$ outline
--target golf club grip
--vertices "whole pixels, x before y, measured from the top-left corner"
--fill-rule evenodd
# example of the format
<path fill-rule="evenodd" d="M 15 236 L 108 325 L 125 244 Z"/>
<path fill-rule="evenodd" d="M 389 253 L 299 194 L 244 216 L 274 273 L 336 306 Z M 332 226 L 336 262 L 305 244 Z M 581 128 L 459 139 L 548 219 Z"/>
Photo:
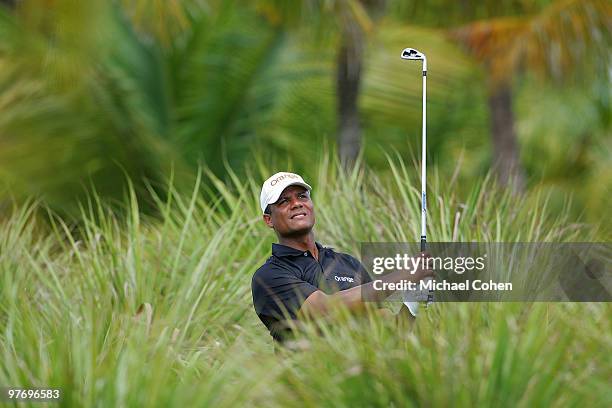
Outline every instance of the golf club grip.
<path fill-rule="evenodd" d="M 426 250 L 426 236 L 421 236 L 420 248 L 421 252 L 425 252 Z M 432 304 L 434 300 L 433 291 L 430 290 L 427 297 L 426 305 Z"/>

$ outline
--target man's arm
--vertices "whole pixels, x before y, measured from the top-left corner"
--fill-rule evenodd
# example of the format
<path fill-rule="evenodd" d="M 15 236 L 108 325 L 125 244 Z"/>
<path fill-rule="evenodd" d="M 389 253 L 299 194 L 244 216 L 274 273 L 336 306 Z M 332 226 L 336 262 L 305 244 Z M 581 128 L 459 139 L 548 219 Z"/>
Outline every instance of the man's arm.
<path fill-rule="evenodd" d="M 304 302 L 299 310 L 299 315 L 316 316 L 320 316 L 325 315 L 336 306 L 342 304 L 350 310 L 356 310 L 363 309 L 367 302 L 379 302 L 384 300 L 391 295 L 394 291 L 388 290 L 378 290 L 374 289 L 374 282 L 368 282 L 368 283 L 345 290 L 329 295 L 320 290 L 313 292 Z M 416 282 L 433 275 L 433 271 L 419 268 L 413 274 L 407 271 L 398 271 L 382 276 L 378 279 L 384 283 L 397 283 L 406 280 Z"/>

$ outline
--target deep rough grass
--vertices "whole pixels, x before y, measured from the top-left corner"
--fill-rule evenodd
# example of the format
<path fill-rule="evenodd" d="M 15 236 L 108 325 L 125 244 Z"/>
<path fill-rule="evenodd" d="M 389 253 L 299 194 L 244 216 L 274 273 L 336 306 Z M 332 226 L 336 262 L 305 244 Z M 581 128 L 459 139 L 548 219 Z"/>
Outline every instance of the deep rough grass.
<path fill-rule="evenodd" d="M 191 194 L 174 192 L 156 203 L 160 213 L 155 217 L 141 216 L 136 198 L 128 196 L 124 215 L 114 215 L 95 200 L 83 209 L 83 219 L 77 228 L 55 218 L 52 224 L 41 222 L 35 205 L 19 205 L 0 224 L 0 385 L 61 387 L 64 392 L 63 406 L 229 406 L 246 405 L 279 406 L 611 406 L 610 380 L 612 376 L 612 324 L 609 304 L 436 304 L 423 312 L 411 328 L 397 326 L 395 320 L 371 313 L 355 318 L 340 310 L 334 324 L 321 326 L 321 336 L 312 336 L 305 351 L 274 354 L 271 339 L 253 311 L 250 292 L 250 275 L 268 257 L 273 235 L 261 222 L 257 203 L 260 177 L 252 177 L 246 183 L 232 176 L 226 184 L 206 174 Z M 323 161 L 313 182 L 317 219 L 316 236 L 323 243 L 357 255 L 360 241 L 413 241 L 418 236 L 419 192 L 402 163 L 390 164 L 389 178 L 380 179 L 363 170 L 348 174 Z M 549 215 L 544 197 L 514 197 L 494 187 L 488 179 L 475 182 L 470 194 L 460 198 L 446 180 L 433 180 L 430 193 L 430 239 L 437 241 L 596 241 L 596 228 L 573 222 L 563 215 Z M 203 195 L 200 184 L 215 186 Z"/>

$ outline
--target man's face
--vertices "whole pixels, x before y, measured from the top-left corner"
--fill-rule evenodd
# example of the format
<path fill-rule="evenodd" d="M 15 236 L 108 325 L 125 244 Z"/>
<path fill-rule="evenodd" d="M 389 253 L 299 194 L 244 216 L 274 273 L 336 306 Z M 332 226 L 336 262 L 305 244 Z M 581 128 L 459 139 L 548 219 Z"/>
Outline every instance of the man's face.
<path fill-rule="evenodd" d="M 290 186 L 284 189 L 276 203 L 269 205 L 271 214 L 263 214 L 264 220 L 268 226 L 276 231 L 278 235 L 283 237 L 300 236 L 309 233 L 312 229 L 315 223 L 314 206 L 307 189 L 301 186 Z"/>

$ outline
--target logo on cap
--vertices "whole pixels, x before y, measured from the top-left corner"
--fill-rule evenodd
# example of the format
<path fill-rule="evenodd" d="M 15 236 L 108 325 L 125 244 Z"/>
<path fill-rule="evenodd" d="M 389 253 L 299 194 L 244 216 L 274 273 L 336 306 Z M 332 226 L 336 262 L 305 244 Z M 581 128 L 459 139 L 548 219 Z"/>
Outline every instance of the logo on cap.
<path fill-rule="evenodd" d="M 279 182 L 280 181 L 286 178 L 291 178 L 296 179 L 301 177 L 291 173 L 286 173 L 270 181 L 270 185 L 273 186 Z"/>

